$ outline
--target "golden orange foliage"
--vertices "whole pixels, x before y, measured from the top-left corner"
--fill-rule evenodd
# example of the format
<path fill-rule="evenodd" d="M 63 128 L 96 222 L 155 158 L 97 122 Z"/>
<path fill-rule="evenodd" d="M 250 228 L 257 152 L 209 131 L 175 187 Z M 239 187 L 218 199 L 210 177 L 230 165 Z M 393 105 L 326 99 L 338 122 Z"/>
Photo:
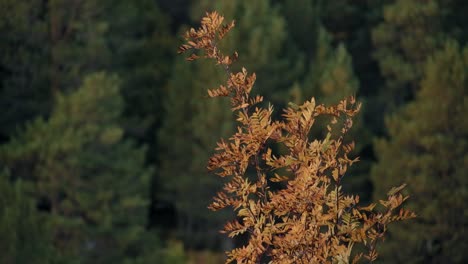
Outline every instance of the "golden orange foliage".
<path fill-rule="evenodd" d="M 187 59 L 212 58 L 227 71 L 228 79 L 226 83 L 208 91 L 210 97 L 224 96 L 230 98 L 233 111 L 237 112 L 238 129 L 230 139 L 220 141 L 215 153 L 209 160 L 208 169 L 229 180 L 217 195 L 209 208 L 216 211 L 231 206 L 237 214 L 237 219 L 227 223 L 222 231 L 232 237 L 247 233 L 248 241 L 246 245 L 228 252 L 228 262 L 247 263 L 355 263 L 364 258 L 372 262 L 377 258 L 376 242 L 383 237 L 390 222 L 416 217 L 414 213 L 399 207 L 408 197 L 400 194 L 405 185 L 394 188 L 388 192 L 388 199 L 379 201 L 383 210 L 375 211 L 376 203 L 363 207 L 358 205 L 359 197 L 354 195 L 345 195 L 342 191 L 342 180 L 348 168 L 358 160 L 347 157 L 354 147 L 354 143 L 344 144 L 344 136 L 352 125 L 352 119 L 361 107 L 352 96 L 333 106 L 318 105 L 313 98 L 299 106 L 293 104 L 283 111 L 282 120 L 276 121 L 272 119 L 273 107 L 264 108 L 256 105 L 264 100 L 261 96 L 251 97 L 251 91 L 256 79 L 255 73 L 249 75 L 245 68 L 235 74 L 231 72 L 231 65 L 238 57 L 237 52 L 228 57 L 222 53 L 217 44 L 234 26 L 234 22 L 223 25 L 224 18 L 214 11 L 203 18 L 199 29 L 190 29 L 185 36 L 187 43 L 179 47 L 179 52 L 202 50 L 202 55 L 192 54 Z M 331 120 L 327 127 L 328 133 L 324 139 L 310 139 L 309 133 L 318 116 L 329 116 Z M 280 144 L 286 149 L 285 153 L 275 154 L 269 146 Z M 356 244 L 363 244 L 368 250 L 361 253 L 351 252 Z M 272 182 L 282 182 L 284 187 L 274 190 L 270 187 Z M 250 179 L 246 173 L 248 169 L 257 171 L 255 179 Z M 338 125 L 338 133 L 332 133 Z"/>

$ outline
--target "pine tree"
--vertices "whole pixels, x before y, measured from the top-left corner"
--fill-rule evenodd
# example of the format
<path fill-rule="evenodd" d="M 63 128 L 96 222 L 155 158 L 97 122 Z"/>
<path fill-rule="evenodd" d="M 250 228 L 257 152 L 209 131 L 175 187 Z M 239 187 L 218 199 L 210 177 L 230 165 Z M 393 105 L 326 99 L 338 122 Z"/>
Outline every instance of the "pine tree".
<path fill-rule="evenodd" d="M 384 21 L 375 28 L 372 33 L 373 40 L 376 50 L 373 55 L 378 60 L 381 72 L 386 80 L 385 89 L 381 89 L 380 105 L 384 111 L 395 109 L 403 104 L 412 98 L 417 90 L 418 84 L 422 78 L 426 59 L 442 46 L 442 41 L 445 35 L 442 29 L 443 14 L 447 7 L 436 0 L 396 0 L 384 7 L 383 12 Z"/>
<path fill-rule="evenodd" d="M 356 94 L 359 88 L 359 82 L 353 70 L 352 59 L 349 53 L 346 49 L 345 44 L 337 41 L 327 30 L 323 24 L 324 12 L 330 4 L 319 1 L 309 1 L 297 0 L 295 1 L 288 1 L 283 4 L 283 11 L 288 28 L 288 32 L 294 41 L 291 45 L 300 47 L 301 55 L 306 58 L 306 70 L 302 72 L 300 77 L 290 93 L 293 101 L 297 103 L 313 96 L 322 102 L 327 103 L 336 103 L 344 97 Z"/>
<path fill-rule="evenodd" d="M 47 22 L 42 19 L 43 11 L 40 0 L 25 1 L 7 0 L 0 0 L 0 34 L 3 38 L 0 42 L 0 107 L 4 109 L 0 119 L 0 141 L 4 142 L 14 133 L 17 125 L 32 119 L 37 115 L 43 115 L 49 112 L 51 103 L 50 91 L 48 84 L 47 61 L 48 48 L 46 44 L 47 40 Z"/>
<path fill-rule="evenodd" d="M 16 178 L 33 183 L 32 196 L 48 212 L 53 228 L 54 244 L 62 252 L 73 254 L 84 261 L 91 260 L 95 263 L 112 263 L 125 259 L 128 250 L 143 237 L 146 218 L 149 186 L 148 182 L 151 170 L 144 166 L 145 156 L 145 149 L 138 147 L 132 141 L 122 139 L 123 131 L 119 124 L 123 105 L 116 77 L 99 73 L 87 77 L 81 87 L 74 92 L 67 95 L 58 94 L 57 102 L 49 119 L 39 118 L 28 124 L 26 128 L 1 149 L 1 160 Z"/>
<path fill-rule="evenodd" d="M 124 101 L 123 124 L 126 136 L 134 138 L 140 143 L 145 143 L 148 147 L 146 159 L 146 164 L 157 164 L 160 153 L 157 139 L 155 135 L 161 126 L 164 111 L 163 102 L 165 94 L 165 90 L 171 74 L 174 54 L 173 48 L 174 36 L 170 34 L 171 18 L 159 8 L 159 2 L 148 0 L 127 1 L 123 0 L 111 1 L 103 1 L 108 11 L 105 18 L 109 23 L 108 36 L 107 40 L 114 56 L 110 66 L 113 72 L 117 72 L 122 81 L 121 90 Z M 160 215 L 161 211 L 157 209 L 160 205 L 158 194 L 159 187 L 151 187 L 149 225 L 152 229 L 164 216 Z M 152 175 L 151 185 L 157 185 L 156 173 Z"/>
<path fill-rule="evenodd" d="M 21 126 L 38 116 L 46 117 L 50 114 L 55 94 L 76 89 L 85 75 L 96 70 L 102 70 L 109 65 L 110 51 L 105 39 L 108 23 L 102 19 L 103 8 L 100 1 L 92 0 L 50 0 L 46 1 L 38 0 L 29 1 L 21 0 L 0 0 L 0 34 L 3 40 L 0 44 L 0 107 L 9 110 L 0 117 L 0 140 L 7 141 L 15 132 L 17 126 Z"/>
<path fill-rule="evenodd" d="M 0 242 L 1 255 L 2 263 L 9 264 L 17 264 L 34 262 L 39 264 L 58 263 L 59 258 L 53 247 L 52 240 L 50 234 L 50 225 L 43 216 L 36 210 L 33 200 L 27 197 L 26 189 L 24 182 L 18 181 L 10 184 L 7 173 L 0 174 L 0 235 L 2 238 Z"/>
<path fill-rule="evenodd" d="M 361 115 L 369 131 L 373 133 L 382 132 L 382 103 L 379 98 L 380 91 L 383 86 L 384 81 L 381 75 L 378 63 L 374 55 L 374 45 L 372 41 L 372 31 L 376 25 L 382 23 L 382 7 L 390 2 L 386 0 L 380 1 L 371 0 L 357 1 L 337 0 L 335 1 L 323 1 L 323 9 L 320 13 L 322 14 L 322 22 L 329 33 L 332 37 L 333 43 L 344 43 L 349 53 L 353 59 L 353 65 L 354 71 L 361 84 L 358 94 L 362 100 L 365 100 Z M 370 146 L 365 152 L 360 155 L 363 160 L 371 160 L 374 158 Z"/>
<path fill-rule="evenodd" d="M 359 86 L 359 82 L 354 74 L 352 64 L 352 59 L 343 44 L 339 44 L 335 49 L 332 45 L 331 35 L 323 27 L 319 27 L 316 39 L 316 50 L 314 55 L 310 62 L 309 70 L 302 85 L 301 93 L 303 93 L 302 97 L 306 98 L 313 96 L 317 97 L 322 103 L 335 103 L 344 97 L 357 94 Z M 304 100 L 302 98 L 297 99 Z"/>
<path fill-rule="evenodd" d="M 48 65 L 49 81 L 51 92 L 54 95 L 60 92 L 73 90 L 78 87 L 85 75 L 99 70 L 103 70 L 107 68 L 112 55 L 106 40 L 109 24 L 110 23 L 103 18 L 105 10 L 102 5 L 101 1 L 91 0 L 74 0 L 70 1 L 64 0 L 47 0 L 49 1 L 43 2 L 46 22 L 48 25 L 46 46 L 47 45 L 49 49 L 48 58 Z"/>
<path fill-rule="evenodd" d="M 448 42 L 444 49 L 434 55 L 426 64 L 424 75 L 415 101 L 405 106 L 397 113 L 386 119 L 389 133 L 389 139 L 381 139 L 375 143 L 379 162 L 373 167 L 372 174 L 376 193 L 380 193 L 389 186 L 398 182 L 407 182 L 412 196 L 407 206 L 418 212 L 418 218 L 411 222 L 394 227 L 390 232 L 388 240 L 382 244 L 382 255 L 388 263 L 464 263 L 468 258 L 466 250 L 468 246 L 466 239 L 467 233 L 467 216 L 468 208 L 466 204 L 468 197 L 466 190 L 467 182 L 468 125 L 466 115 L 468 108 L 468 46 L 462 49 L 455 42 Z"/>
<path fill-rule="evenodd" d="M 286 22 L 288 34 L 292 40 L 290 45 L 296 45 L 305 57 L 310 58 L 315 54 L 316 48 L 318 32 L 322 16 L 322 5 L 320 1 L 310 0 L 293 0 L 291 1 L 283 1 L 281 10 Z"/>
<path fill-rule="evenodd" d="M 203 247 L 217 248 L 219 236 L 217 231 L 226 217 L 213 217 L 212 213 L 207 212 L 207 205 L 221 184 L 214 176 L 206 173 L 206 163 L 214 145 L 212 139 L 221 137 L 232 131 L 231 113 L 225 102 L 209 102 L 203 92 L 206 85 L 215 85 L 216 80 L 220 80 L 223 73 L 213 67 L 204 67 L 207 63 L 188 64 L 179 59 L 174 66 L 174 75 L 169 84 L 164 102 L 165 116 L 158 138 L 160 148 L 159 152 L 164 154 L 160 159 L 159 180 L 156 192 L 160 192 L 160 200 L 170 203 L 174 203 L 177 214 L 177 226 L 180 236 L 188 248 Z"/>
<path fill-rule="evenodd" d="M 155 151 L 154 132 L 161 124 L 162 103 L 161 99 L 172 69 L 174 37 L 170 33 L 170 18 L 161 11 L 156 1 L 145 0 L 128 1 L 124 0 L 114 1 L 103 1 L 109 10 L 105 18 L 109 25 L 107 36 L 108 45 L 112 48 L 113 56 L 110 67 L 113 71 L 117 72 L 122 81 L 121 90 L 125 103 L 124 112 L 126 133 L 145 143 L 150 143 L 149 148 Z M 154 151 L 148 151 L 150 156 L 155 155 Z"/>
<path fill-rule="evenodd" d="M 455 39 L 457 39 L 459 43 L 464 43 L 462 44 L 468 43 L 468 29 L 466 26 L 467 22 L 468 2 L 461 0 L 449 0 L 441 3 L 451 8 L 445 13 L 446 15 L 444 21 L 444 31 L 447 31 L 449 35 Z"/>

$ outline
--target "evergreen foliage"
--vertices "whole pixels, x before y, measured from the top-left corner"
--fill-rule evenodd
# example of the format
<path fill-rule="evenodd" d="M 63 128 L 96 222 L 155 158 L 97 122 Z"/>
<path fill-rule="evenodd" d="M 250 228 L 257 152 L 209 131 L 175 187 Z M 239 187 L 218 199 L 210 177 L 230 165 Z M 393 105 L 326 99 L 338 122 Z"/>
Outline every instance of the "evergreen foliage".
<path fill-rule="evenodd" d="M 468 47 L 461 48 L 454 41 L 449 41 L 444 48 L 428 60 L 418 94 L 415 101 L 406 105 L 398 112 L 386 119 L 389 135 L 389 139 L 381 139 L 376 142 L 376 152 L 379 160 L 372 171 L 376 197 L 384 190 L 393 184 L 403 181 L 409 184 L 407 192 L 412 196 L 407 206 L 418 212 L 418 219 L 392 228 L 387 242 L 382 244 L 384 259 L 389 263 L 461 263 L 467 259 L 467 205 L 467 180 L 468 126 L 466 115 L 468 108 Z"/>
<path fill-rule="evenodd" d="M 287 25 L 286 27 L 292 41 L 290 41 L 287 46 L 296 45 L 306 58 L 312 58 L 316 50 L 318 31 L 321 24 L 322 12 L 322 6 L 320 1 L 310 0 L 295 0 L 293 1 L 282 1 L 280 10 L 283 15 Z M 306 64 L 309 61 L 305 61 Z"/>
<path fill-rule="evenodd" d="M 158 170 L 158 183 L 156 187 L 161 200 L 174 203 L 177 214 L 177 224 L 178 232 L 188 248 L 204 247 L 215 248 L 219 245 L 219 236 L 217 231 L 225 217 L 215 217 L 206 212 L 206 206 L 221 184 L 211 175 L 207 174 L 206 167 L 206 162 L 211 154 L 214 146 L 213 139 L 223 137 L 232 131 L 231 114 L 227 106 L 227 102 L 209 102 L 203 94 L 205 86 L 215 85 L 217 80 L 221 79 L 221 72 L 202 63 L 188 65 L 179 60 L 175 63 L 173 76 L 168 86 L 164 107 L 166 116 L 158 135 L 158 139 L 161 153 L 165 153 L 160 159 L 160 166 Z"/>
<path fill-rule="evenodd" d="M 151 170 L 144 166 L 145 149 L 136 147 L 134 143 L 122 138 L 123 132 L 119 124 L 119 120 L 123 105 L 116 77 L 99 73 L 87 77 L 80 88 L 68 95 L 58 95 L 56 105 L 49 119 L 39 118 L 27 125 L 26 129 L 1 148 L 2 161 L 16 178 L 31 182 L 34 186 L 32 196 L 49 212 L 54 234 L 54 243 L 61 252 L 67 252 L 91 259 L 97 264 L 125 258 L 126 250 L 140 240 L 144 232 L 149 188 L 148 183 Z"/>
<path fill-rule="evenodd" d="M 112 51 L 114 58 L 110 67 L 112 71 L 117 72 L 122 81 L 121 89 L 125 104 L 124 110 L 125 124 L 125 129 L 127 133 L 143 142 L 150 143 L 149 148 L 156 149 L 154 135 L 156 129 L 160 127 L 162 117 L 164 89 L 170 76 L 173 57 L 174 36 L 170 35 L 169 27 L 170 21 L 169 17 L 161 11 L 156 1 L 146 0 L 139 0 L 131 1 L 122 0 L 118 1 L 107 1 L 109 11 L 105 18 L 109 21 L 108 38 L 108 44 Z M 156 153 L 148 153 L 153 163 Z"/>
<path fill-rule="evenodd" d="M 102 18 L 104 10 L 101 6 L 100 2 L 95 0 L 74 0 L 70 1 L 64 0 L 50 0 L 41 2 L 44 12 L 43 17 L 48 25 L 47 30 L 47 42 L 45 43 L 48 48 L 48 60 L 49 88 L 53 95 L 63 92 L 72 90 L 79 86 L 85 75 L 89 74 L 98 70 L 103 70 L 108 66 L 111 55 L 109 48 L 106 41 L 109 23 Z"/>
<path fill-rule="evenodd" d="M 303 85 L 304 87 L 298 91 L 304 94 L 300 99 L 308 98 L 315 95 L 322 103 L 336 103 L 342 98 L 356 94 L 359 88 L 359 82 L 354 74 L 352 64 L 352 60 L 344 45 L 340 43 L 335 49 L 332 45 L 330 35 L 323 27 L 319 27 L 315 47 L 316 45 L 315 57 L 311 60 L 311 64 L 309 67 L 309 71 L 306 75 Z"/>
<path fill-rule="evenodd" d="M 58 255 L 54 250 L 50 233 L 50 224 L 46 221 L 45 217 L 36 211 L 33 200 L 26 196 L 26 189 L 23 182 L 19 181 L 14 183 L 10 183 L 6 173 L 0 174 L 0 235 L 2 238 L 0 242 L 1 255 L 2 263 L 9 264 L 16 264 L 27 263 L 32 260 L 36 263 L 41 264 L 58 263 Z"/>
<path fill-rule="evenodd" d="M 296 1 L 288 1 L 283 4 L 283 12 L 288 28 L 288 32 L 294 41 L 288 44 L 299 47 L 302 56 L 306 58 L 304 69 L 297 81 L 290 92 L 292 97 L 293 102 L 299 103 L 305 99 L 315 95 L 320 102 L 329 103 L 335 103 L 344 97 L 356 94 L 359 89 L 359 82 L 354 73 L 352 59 L 343 42 L 337 42 L 334 36 L 329 33 L 323 24 L 324 11 L 327 9 L 329 4 L 322 3 L 321 1 L 306 1 L 298 0 Z"/>
<path fill-rule="evenodd" d="M 379 47 L 375 45 L 372 40 L 372 30 L 381 23 L 384 23 L 382 11 L 384 5 L 392 2 L 385 0 L 379 1 L 371 0 L 357 1 L 338 0 L 334 1 L 323 1 L 322 20 L 325 27 L 332 37 L 333 43 L 344 43 L 352 59 L 353 69 L 361 85 L 357 94 L 364 103 L 361 116 L 364 120 L 366 129 L 374 134 L 378 134 L 383 132 L 381 115 L 383 102 L 379 101 L 381 90 L 384 89 L 384 81 L 381 75 L 378 63 L 373 54 Z M 373 153 L 369 150 L 373 149 L 369 146 L 366 151 L 359 154 L 363 161 L 370 162 L 374 159 Z M 367 140 L 363 137 L 359 137 L 358 140 Z"/>
<path fill-rule="evenodd" d="M 56 0 L 42 1 L 38 0 L 24 1 L 0 0 L 0 33 L 5 41 L 0 44 L 0 75 L 2 79 L 0 85 L 0 104 L 8 110 L 1 118 L 1 126 L 0 136 L 7 140 L 11 137 L 18 125 L 22 125 L 38 116 L 49 116 L 55 95 L 78 86 L 85 74 L 104 68 L 108 65 L 110 57 L 109 49 L 105 40 L 108 24 L 101 19 L 102 14 L 99 1 L 93 0 Z"/>
<path fill-rule="evenodd" d="M 422 78 L 426 59 L 442 46 L 441 42 L 444 36 L 442 29 L 442 21 L 444 10 L 447 6 L 442 5 L 436 0 L 396 0 L 385 6 L 383 10 L 383 15 L 384 21 L 375 28 L 372 33 L 373 40 L 376 50 L 374 54 L 379 63 L 381 72 L 385 79 L 386 84 L 385 89 L 381 89 L 381 103 L 384 111 L 394 109 L 412 98 L 417 90 L 418 84 Z"/>
<path fill-rule="evenodd" d="M 46 44 L 47 40 L 47 22 L 41 19 L 43 15 L 41 5 L 43 1 L 37 0 L 30 1 L 0 0 L 0 34 L 3 38 L 0 42 L 0 104 L 3 110 L 0 116 L 0 142 L 6 141 L 15 131 L 17 125 L 32 119 L 37 115 L 43 115 L 49 112 L 52 100 L 48 83 L 47 60 L 48 48 Z"/>

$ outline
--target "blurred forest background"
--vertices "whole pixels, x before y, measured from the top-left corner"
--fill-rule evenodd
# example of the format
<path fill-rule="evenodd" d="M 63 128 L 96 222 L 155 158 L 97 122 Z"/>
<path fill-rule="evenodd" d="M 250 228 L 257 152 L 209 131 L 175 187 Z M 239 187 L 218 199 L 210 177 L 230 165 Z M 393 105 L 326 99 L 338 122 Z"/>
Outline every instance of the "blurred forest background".
<path fill-rule="evenodd" d="M 238 24 L 222 44 L 226 51 L 239 51 L 239 64 L 258 74 L 254 94 L 261 94 L 279 110 L 290 102 L 299 103 L 313 96 L 327 105 L 354 93 L 364 105 L 349 137 L 355 140 L 361 161 L 348 173 L 345 184 L 346 190 L 359 194 L 363 203 L 382 198 L 391 186 L 407 182 L 408 207 L 418 213 L 418 218 L 391 226 L 387 240 L 379 245 L 381 254 L 378 263 L 468 263 L 468 93 L 468 0 L 225 0 L 221 1 L 199 0 L 0 0 L 0 263 L 223 263 L 223 252 L 242 240 L 232 241 L 218 232 L 230 212 L 214 213 L 205 208 L 223 181 L 206 171 L 206 162 L 219 138 L 229 136 L 235 127 L 228 102 L 207 99 L 206 89 L 215 87 L 226 77 L 210 62 L 187 63 L 176 51 L 184 31 L 195 26 L 206 11 L 217 10 L 229 20 L 235 19 Z M 318 128 L 314 136 L 323 136 Z"/>

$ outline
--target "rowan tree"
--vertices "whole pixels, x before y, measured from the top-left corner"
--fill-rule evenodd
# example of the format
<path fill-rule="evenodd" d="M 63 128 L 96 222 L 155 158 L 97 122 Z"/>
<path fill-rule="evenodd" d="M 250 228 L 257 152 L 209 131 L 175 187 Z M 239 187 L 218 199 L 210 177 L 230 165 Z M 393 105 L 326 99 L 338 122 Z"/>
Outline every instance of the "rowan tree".
<path fill-rule="evenodd" d="M 231 110 L 236 113 L 238 125 L 236 133 L 229 138 L 219 141 L 215 153 L 208 162 L 209 169 L 228 181 L 208 208 L 217 211 L 231 206 L 236 213 L 237 219 L 227 223 L 222 231 L 233 237 L 245 233 L 248 237 L 247 244 L 228 252 L 228 262 L 247 263 L 259 263 L 269 261 L 276 263 L 348 263 L 354 253 L 353 264 L 363 256 L 372 262 L 377 258 L 376 242 L 383 237 L 390 222 L 414 217 L 415 213 L 399 207 L 408 197 L 400 193 L 406 184 L 391 189 L 388 193 L 388 199 L 379 202 L 383 209 L 375 211 L 376 203 L 365 207 L 358 206 L 359 196 L 343 194 L 341 182 L 347 170 L 358 159 L 349 157 L 355 143 L 344 143 L 344 137 L 352 125 L 352 118 L 359 112 L 360 104 L 352 97 L 342 100 L 336 105 L 328 106 L 317 104 L 313 98 L 300 105 L 293 104 L 283 111 L 282 120 L 272 120 L 273 107 L 260 107 L 263 96 L 250 96 L 256 77 L 255 73 L 249 75 L 245 68 L 238 72 L 231 72 L 231 65 L 239 56 L 237 51 L 227 57 L 217 45 L 234 26 L 234 21 L 223 25 L 224 18 L 215 12 L 205 14 L 199 29 L 191 29 L 185 33 L 186 43 L 179 48 L 180 53 L 198 49 L 204 52 L 190 54 L 188 61 L 203 58 L 214 59 L 228 74 L 227 82 L 215 88 L 208 89 L 209 97 L 230 97 Z M 322 139 L 311 139 L 308 135 L 318 116 L 330 117 L 327 136 Z M 271 142 L 283 145 L 287 153 L 275 153 L 269 146 Z M 364 244 L 369 249 L 365 254 L 352 252 L 355 244 Z M 284 188 L 271 188 L 274 182 L 284 182 Z M 247 170 L 253 170 L 256 174 L 255 178 L 248 177 Z"/>
<path fill-rule="evenodd" d="M 204 162 L 213 154 L 215 145 L 213 138 L 227 137 L 233 130 L 233 121 L 228 101 L 206 100 L 206 87 L 216 85 L 226 78 L 223 69 L 209 67 L 209 62 L 197 61 L 191 64 L 178 60 L 174 65 L 164 102 L 164 119 L 161 129 L 158 133 L 159 151 L 166 154 L 159 157 L 160 167 L 157 171 L 159 176 L 155 189 L 159 189 L 159 198 L 169 204 L 173 203 L 176 210 L 179 236 L 183 238 L 185 245 L 190 248 L 209 247 L 207 248 L 220 247 L 218 229 L 227 218 L 221 214 L 207 213 L 204 209 L 211 198 L 222 185 L 222 182 L 207 174 Z M 243 0 L 239 1 L 198 1 L 192 8 L 192 15 L 198 19 L 200 11 L 206 8 L 220 9 L 231 17 L 240 17 L 240 27 L 247 29 L 228 36 L 220 45 L 229 50 L 238 48 L 245 53 L 240 59 L 242 63 L 254 67 L 272 78 L 267 78 L 260 85 L 268 94 L 274 96 L 276 102 L 284 101 L 283 88 L 288 88 L 292 78 L 297 71 L 296 67 L 290 67 L 291 60 L 285 53 L 287 34 L 284 19 L 277 8 L 267 0 L 253 1 Z M 276 76 L 275 71 L 285 71 L 284 77 Z M 256 30 L 246 30 L 253 27 Z"/>

